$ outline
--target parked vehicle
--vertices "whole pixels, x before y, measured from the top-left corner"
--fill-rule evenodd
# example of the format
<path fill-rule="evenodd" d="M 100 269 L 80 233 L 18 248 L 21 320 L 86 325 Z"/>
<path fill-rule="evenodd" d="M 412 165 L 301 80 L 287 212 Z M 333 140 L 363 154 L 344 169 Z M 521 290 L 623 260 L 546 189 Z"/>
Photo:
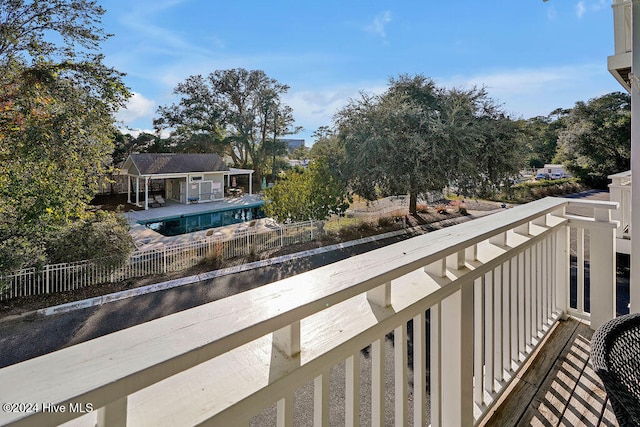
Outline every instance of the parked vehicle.
<path fill-rule="evenodd" d="M 546 180 L 551 179 L 550 175 L 547 173 L 539 173 L 535 176 L 535 180 Z"/>
<path fill-rule="evenodd" d="M 563 178 L 563 174 L 561 173 L 552 173 L 550 177 L 552 180 L 559 179 Z"/>

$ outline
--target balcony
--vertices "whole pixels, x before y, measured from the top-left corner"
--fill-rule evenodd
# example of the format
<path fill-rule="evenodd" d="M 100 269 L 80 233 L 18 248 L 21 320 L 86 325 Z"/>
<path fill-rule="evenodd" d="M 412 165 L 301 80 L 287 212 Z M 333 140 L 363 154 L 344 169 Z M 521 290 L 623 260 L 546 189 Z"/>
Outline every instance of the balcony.
<path fill-rule="evenodd" d="M 583 358 L 581 373 L 587 371 L 584 352 L 590 331 L 616 315 L 615 263 L 617 222 L 610 219 L 617 203 L 548 198 L 407 240 L 223 299 L 1 369 L 2 401 L 24 405 L 21 412 L 0 412 L 0 425 L 55 425 L 60 424 L 113 426 L 124 425 L 295 425 L 405 425 L 462 426 L 501 423 L 503 401 L 529 402 L 536 396 L 523 376 L 554 362 L 550 354 L 571 359 L 577 353 Z M 603 398 L 579 400 L 590 410 L 600 400 L 600 416 L 606 409 Z M 575 209 L 588 215 L 569 214 Z"/>
<path fill-rule="evenodd" d="M 630 78 L 632 58 L 632 40 L 631 33 L 632 25 L 631 0 L 614 0 L 613 6 L 614 26 L 614 47 L 615 51 L 614 55 L 608 57 L 608 69 L 615 79 L 630 92 Z"/>

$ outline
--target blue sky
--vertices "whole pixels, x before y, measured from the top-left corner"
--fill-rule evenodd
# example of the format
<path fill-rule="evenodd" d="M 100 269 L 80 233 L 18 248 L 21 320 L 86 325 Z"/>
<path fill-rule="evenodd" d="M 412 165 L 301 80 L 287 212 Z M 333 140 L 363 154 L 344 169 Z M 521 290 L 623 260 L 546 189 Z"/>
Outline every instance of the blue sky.
<path fill-rule="evenodd" d="M 293 108 L 297 124 L 306 129 L 296 137 L 305 138 L 309 147 L 313 141 L 310 136 L 320 125 L 330 125 L 334 113 L 362 91 L 376 93 L 384 91 L 389 77 L 405 73 L 420 73 L 435 80 L 442 87 L 486 86 L 489 92 L 514 118 L 546 115 L 558 107 L 568 108 L 581 101 L 622 89 L 607 71 L 607 56 L 614 54 L 611 0 L 495 0 L 491 1 L 461 0 L 453 2 L 430 0 L 403 1 L 353 0 L 297 1 L 139 0 L 102 0 L 101 4 L 107 11 L 103 19 L 105 31 L 115 35 L 102 46 L 106 63 L 127 74 L 124 80 L 134 94 L 126 109 L 117 113 L 122 125 L 134 129 L 151 130 L 156 108 L 176 101 L 172 89 L 190 75 L 207 74 L 215 70 L 235 68 L 257 69 L 291 87 L 283 100 Z"/>

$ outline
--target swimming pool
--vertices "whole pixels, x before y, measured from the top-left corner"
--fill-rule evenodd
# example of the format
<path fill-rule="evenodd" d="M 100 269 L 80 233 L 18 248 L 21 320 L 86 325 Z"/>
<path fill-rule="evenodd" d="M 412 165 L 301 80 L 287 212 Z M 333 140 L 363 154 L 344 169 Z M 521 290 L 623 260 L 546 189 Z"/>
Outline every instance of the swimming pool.
<path fill-rule="evenodd" d="M 239 223 L 256 219 L 263 218 L 264 214 L 261 208 L 264 203 L 259 203 L 254 205 L 245 206 L 241 208 L 232 208 L 225 210 L 214 211 L 188 215 L 138 222 L 149 228 L 165 236 L 173 236 Z"/>

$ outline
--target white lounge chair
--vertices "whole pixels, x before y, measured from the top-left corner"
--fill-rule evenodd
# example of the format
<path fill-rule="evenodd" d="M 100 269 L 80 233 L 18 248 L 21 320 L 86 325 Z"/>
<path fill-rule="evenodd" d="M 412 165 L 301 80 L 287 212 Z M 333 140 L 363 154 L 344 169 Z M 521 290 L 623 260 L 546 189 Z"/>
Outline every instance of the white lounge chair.
<path fill-rule="evenodd" d="M 158 195 L 155 195 L 154 198 L 157 203 L 161 206 L 164 206 L 166 202 L 165 201 L 162 196 Z"/>

